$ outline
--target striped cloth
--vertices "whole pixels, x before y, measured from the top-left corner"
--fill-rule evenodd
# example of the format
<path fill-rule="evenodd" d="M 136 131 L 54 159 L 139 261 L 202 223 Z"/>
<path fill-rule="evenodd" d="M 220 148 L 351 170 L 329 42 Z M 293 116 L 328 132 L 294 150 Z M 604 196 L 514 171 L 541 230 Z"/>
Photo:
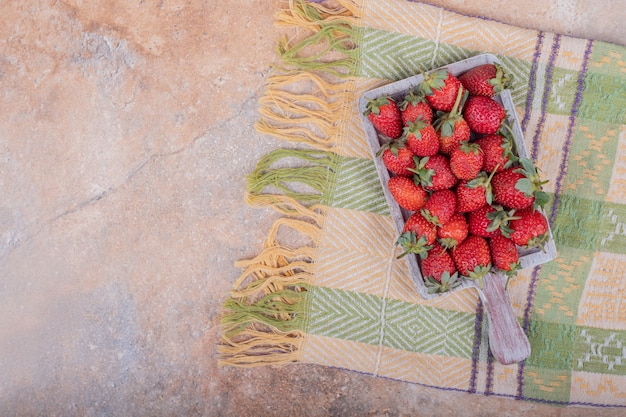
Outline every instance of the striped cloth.
<path fill-rule="evenodd" d="M 484 19 L 469 17 L 424 4 L 402 0 L 341 0 L 339 9 L 300 0 L 278 15 L 278 23 L 310 30 L 309 38 L 281 42 L 278 48 L 286 66 L 273 76 L 261 105 L 258 130 L 303 145 L 278 150 L 265 157 L 249 177 L 249 203 L 271 206 L 284 215 L 271 230 L 262 252 L 257 258 L 237 263 L 245 269 L 226 304 L 221 352 L 224 364 L 247 366 L 298 361 L 342 368 L 439 388 L 565 405 L 626 406 L 626 70 L 626 47 L 520 28 Z M 396 234 L 359 118 L 357 99 L 369 89 L 484 52 L 495 54 L 514 80 L 512 94 L 528 151 L 546 179 L 550 200 L 546 207 L 559 254 L 554 261 L 522 272 L 508 284 L 512 306 L 531 342 L 532 355 L 522 363 L 505 366 L 495 362 L 488 349 L 487 324 L 477 292 L 467 289 L 426 301 L 420 298 L 412 283 L 405 261 L 397 259 Z M 280 239 L 284 228 L 302 233 L 304 243 L 291 248 Z M 327 43 L 333 47 L 318 55 Z"/>

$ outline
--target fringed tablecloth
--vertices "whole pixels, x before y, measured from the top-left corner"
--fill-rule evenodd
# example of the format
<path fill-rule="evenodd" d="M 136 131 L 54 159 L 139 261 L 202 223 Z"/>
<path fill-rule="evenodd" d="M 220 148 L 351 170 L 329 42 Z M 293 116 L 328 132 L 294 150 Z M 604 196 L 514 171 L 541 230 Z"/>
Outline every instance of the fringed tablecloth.
<path fill-rule="evenodd" d="M 291 142 L 266 156 L 249 176 L 247 201 L 253 205 L 273 207 L 283 215 L 269 232 L 263 251 L 253 259 L 237 262 L 244 270 L 225 305 L 221 357 L 223 364 L 246 366 L 303 362 L 342 368 L 439 388 L 565 405 L 626 406 L 626 47 L 517 27 L 404 0 L 339 0 L 340 7 L 323 7 L 319 2 L 295 0 L 276 16 L 279 25 L 299 28 L 276 47 L 285 64 L 275 70 L 260 104 L 258 130 Z M 357 99 L 369 89 L 484 52 L 494 53 L 514 79 L 512 93 L 529 152 L 548 183 L 545 187 L 551 198 L 546 207 L 558 250 L 557 260 L 520 273 L 508 286 L 513 308 L 532 344 L 532 355 L 522 363 L 506 366 L 495 362 L 489 352 L 485 314 L 475 290 L 468 289 L 425 301 L 416 292 L 395 242 L 397 237 L 359 118 Z M 282 240 L 300 241 L 289 248 Z"/>

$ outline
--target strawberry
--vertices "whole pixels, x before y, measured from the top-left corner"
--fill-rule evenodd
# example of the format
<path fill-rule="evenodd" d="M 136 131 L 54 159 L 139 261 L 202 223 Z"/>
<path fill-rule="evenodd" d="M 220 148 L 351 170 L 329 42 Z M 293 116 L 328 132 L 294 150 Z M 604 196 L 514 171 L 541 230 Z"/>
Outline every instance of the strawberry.
<path fill-rule="evenodd" d="M 456 196 L 454 192 L 448 189 L 433 191 L 423 208 L 422 211 L 423 216 L 436 225 L 440 226 L 448 222 L 454 214 L 456 209 Z"/>
<path fill-rule="evenodd" d="M 414 155 L 422 157 L 425 156 L 431 156 L 437 154 L 439 149 L 439 140 L 436 132 L 431 124 L 419 119 L 404 128 L 404 138 L 406 145 Z"/>
<path fill-rule="evenodd" d="M 547 194 L 541 190 L 542 186 L 548 181 L 541 181 L 537 170 L 530 159 L 526 158 L 520 158 L 521 167 L 511 167 L 495 175 L 492 180 L 493 196 L 494 201 L 510 209 L 523 209 L 532 206 L 542 206 L 547 202 L 548 198 Z"/>
<path fill-rule="evenodd" d="M 470 96 L 465 105 L 463 112 L 464 117 L 471 130 L 480 134 L 495 134 L 499 129 L 506 116 L 506 112 L 504 108 L 501 104 L 489 97 L 481 96 Z"/>
<path fill-rule="evenodd" d="M 364 113 L 377 131 L 382 134 L 393 139 L 395 139 L 401 136 L 403 126 L 400 111 L 395 101 L 390 96 L 385 96 L 375 99 L 369 99 Z"/>
<path fill-rule="evenodd" d="M 433 120 L 433 110 L 425 99 L 423 91 L 419 90 L 415 93 L 412 89 L 399 105 L 403 125 L 406 126 L 410 123 L 416 121 L 417 119 L 421 119 L 431 124 Z"/>
<path fill-rule="evenodd" d="M 478 280 L 482 288 L 482 277 L 491 269 L 491 258 L 490 249 L 487 240 L 480 236 L 470 234 L 466 239 L 455 247 L 452 251 L 452 257 L 459 273 L 473 280 Z"/>
<path fill-rule="evenodd" d="M 543 246 L 549 238 L 547 219 L 541 212 L 530 207 L 522 210 L 518 210 L 516 214 L 519 218 L 511 221 L 509 226 L 512 230 L 510 237 L 515 244 L 522 247 L 529 247 Z"/>
<path fill-rule="evenodd" d="M 508 237 L 512 231 L 509 226 L 509 221 L 519 218 L 514 216 L 514 210 L 507 212 L 500 205 L 492 206 L 486 203 L 484 206 L 476 210 L 469 212 L 467 217 L 469 228 L 469 233 L 475 234 L 484 237 L 492 238 L 496 236 L 503 235 Z"/>
<path fill-rule="evenodd" d="M 403 230 L 403 232 L 397 241 L 398 246 L 399 244 L 405 250 L 399 257 L 412 253 L 419 255 L 422 259 L 427 256 L 427 252 L 435 241 L 436 237 L 436 227 L 431 223 L 419 212 L 414 212 L 406 221 Z"/>
<path fill-rule="evenodd" d="M 448 154 L 462 142 L 470 140 L 470 129 L 462 115 L 462 108 L 467 96 L 463 89 L 459 89 L 455 103 L 452 109 L 449 113 L 437 112 L 438 117 L 434 125 L 439 134 L 440 148 L 440 153 Z"/>
<path fill-rule="evenodd" d="M 382 146 L 377 155 L 380 156 L 386 168 L 392 173 L 399 176 L 411 177 L 415 174 L 408 169 L 414 169 L 416 165 L 413 153 L 406 147 L 397 141 L 392 141 L 391 143 L 387 143 Z"/>
<path fill-rule="evenodd" d="M 485 172 L 480 172 L 476 178 L 470 181 L 465 180 L 461 180 L 457 186 L 456 190 L 457 198 L 457 212 L 471 212 L 481 207 L 486 204 L 491 204 L 492 200 L 492 194 L 490 181 L 493 179 L 487 176 Z"/>
<path fill-rule="evenodd" d="M 452 171 L 456 177 L 462 180 L 471 180 L 477 177 L 482 168 L 484 158 L 482 149 L 478 144 L 466 142 L 465 141 L 452 151 L 450 158 L 450 166 Z"/>
<path fill-rule="evenodd" d="M 513 152 L 513 143 L 511 138 L 498 134 L 483 136 L 475 141 L 481 148 L 483 151 L 484 158 L 482 170 L 489 172 L 500 172 L 509 167 L 509 166 L 518 159 Z"/>
<path fill-rule="evenodd" d="M 462 284 L 462 281 L 458 279 L 458 273 L 451 274 L 446 270 L 442 275 L 439 281 L 431 277 L 426 277 L 425 283 L 427 290 L 429 294 L 442 293 L 448 292 L 456 288 Z"/>
<path fill-rule="evenodd" d="M 493 264 L 495 268 L 508 273 L 511 274 L 520 269 L 519 256 L 515 243 L 510 239 L 501 235 L 499 235 L 489 239 L 489 247 L 490 247 Z"/>
<path fill-rule="evenodd" d="M 432 156 L 421 158 L 417 164 L 415 171 L 415 181 L 419 181 L 427 191 L 433 191 L 452 188 L 456 184 L 458 180 L 451 171 L 448 158 L 441 154 L 437 154 Z"/>
<path fill-rule="evenodd" d="M 457 77 L 445 69 L 442 69 L 425 74 L 421 86 L 427 100 L 433 109 L 446 112 L 450 112 L 454 105 L 459 89 L 463 87 Z"/>
<path fill-rule="evenodd" d="M 412 179 L 401 176 L 395 176 L 390 178 L 387 185 L 389 190 L 393 197 L 402 208 L 411 211 L 416 211 L 421 209 L 425 204 L 428 198 L 428 192 L 420 185 L 416 185 Z"/>
<path fill-rule="evenodd" d="M 455 247 L 459 243 L 463 241 L 468 235 L 468 225 L 464 214 L 456 212 L 449 221 L 445 223 L 437 229 L 437 234 L 439 241 L 444 248 L 450 249 Z"/>
<path fill-rule="evenodd" d="M 457 271 L 450 253 L 438 243 L 434 242 L 431 249 L 428 252 L 426 257 L 422 259 L 420 263 L 422 275 L 426 279 L 430 277 L 439 282 L 441 282 L 442 275 L 446 272 L 450 275 L 454 275 Z"/>
<path fill-rule="evenodd" d="M 467 217 L 469 233 L 488 238 L 501 235 L 499 228 L 490 227 L 492 221 L 487 217 L 489 213 L 493 213 L 497 210 L 490 205 L 486 204 L 479 209 L 469 212 Z"/>
<path fill-rule="evenodd" d="M 510 79 L 499 64 L 491 64 L 487 63 L 473 68 L 458 77 L 464 88 L 472 95 L 486 96 L 491 97 L 499 93 L 509 85 Z"/>

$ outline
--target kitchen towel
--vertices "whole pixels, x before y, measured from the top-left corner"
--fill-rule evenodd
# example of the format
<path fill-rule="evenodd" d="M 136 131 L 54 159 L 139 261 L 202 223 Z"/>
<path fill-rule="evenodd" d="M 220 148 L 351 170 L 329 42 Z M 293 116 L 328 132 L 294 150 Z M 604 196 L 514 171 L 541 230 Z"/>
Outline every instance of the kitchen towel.
<path fill-rule="evenodd" d="M 626 48 L 614 44 L 516 27 L 487 19 L 466 16 L 437 7 L 407 0 L 338 0 L 331 5 L 317 1 L 293 0 L 277 14 L 277 24 L 294 29 L 276 45 L 283 63 L 275 68 L 260 104 L 257 130 L 285 140 L 285 146 L 266 155 L 248 177 L 247 203 L 257 206 L 270 206 L 282 214 L 271 229 L 258 257 L 236 262 L 243 272 L 225 303 L 220 354 L 224 365 L 252 366 L 298 362 L 332 366 L 433 387 L 563 405 L 626 406 Z M 508 285 L 513 308 L 532 345 L 531 357 L 518 364 L 504 366 L 495 361 L 489 352 L 486 320 L 479 297 L 472 288 L 424 301 L 413 286 L 404 258 L 399 260 L 396 234 L 359 117 L 357 100 L 364 91 L 482 53 L 494 53 L 514 81 L 511 91 L 527 149 L 547 182 L 544 189 L 551 195 L 546 208 L 558 251 L 556 260 L 519 273 Z"/>

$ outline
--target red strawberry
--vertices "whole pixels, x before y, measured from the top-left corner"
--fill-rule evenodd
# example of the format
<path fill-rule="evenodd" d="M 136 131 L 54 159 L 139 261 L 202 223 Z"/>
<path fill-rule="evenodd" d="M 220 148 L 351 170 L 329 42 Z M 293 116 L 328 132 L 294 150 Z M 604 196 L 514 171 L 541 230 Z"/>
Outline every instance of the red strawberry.
<path fill-rule="evenodd" d="M 541 181 L 537 170 L 530 159 L 526 158 L 520 158 L 521 167 L 511 167 L 495 175 L 492 180 L 493 198 L 495 202 L 511 209 L 523 209 L 532 206 L 542 206 L 547 202 L 548 198 L 547 194 L 541 190 L 542 185 L 548 181 Z"/>
<path fill-rule="evenodd" d="M 510 78 L 504 72 L 502 68 L 499 64 L 484 64 L 473 68 L 458 77 L 464 88 L 472 95 L 476 95 L 492 97 L 494 95 L 499 93 L 509 85 Z"/>
<path fill-rule="evenodd" d="M 405 223 L 402 234 L 396 243 L 403 247 L 404 251 L 399 257 L 412 253 L 419 255 L 423 258 L 427 255 L 427 252 L 435 241 L 436 237 L 436 227 L 431 223 L 419 212 L 415 212 L 409 217 Z"/>
<path fill-rule="evenodd" d="M 457 212 L 471 212 L 481 207 L 486 204 L 491 204 L 492 200 L 491 182 L 491 177 L 488 177 L 485 172 L 480 172 L 476 178 L 470 181 L 465 180 L 461 180 L 457 186 L 456 190 L 457 198 Z"/>
<path fill-rule="evenodd" d="M 512 230 L 510 238 L 517 245 L 523 247 L 530 247 L 543 246 L 549 238 L 547 218 L 539 211 L 532 208 L 529 208 L 517 211 L 516 214 L 519 218 L 510 222 L 509 226 Z"/>
<path fill-rule="evenodd" d="M 403 208 L 410 211 L 416 211 L 421 209 L 425 204 L 428 198 L 428 192 L 420 185 L 416 185 L 412 179 L 400 176 L 394 176 L 389 179 L 388 184 L 388 188 L 390 192 L 399 205 Z"/>
<path fill-rule="evenodd" d="M 456 209 L 456 196 L 454 192 L 448 189 L 438 190 L 433 192 L 426 202 L 421 214 L 435 225 L 440 226 L 448 222 L 454 214 Z"/>
<path fill-rule="evenodd" d="M 378 154 L 381 158 L 386 168 L 392 173 L 399 176 L 411 177 L 415 174 L 408 169 L 414 169 L 416 165 L 414 158 L 414 154 L 406 147 L 394 141 L 394 142 L 383 145 Z"/>
<path fill-rule="evenodd" d="M 490 227 L 491 223 L 491 219 L 488 218 L 488 214 L 496 212 L 496 209 L 486 203 L 485 205 L 476 210 L 469 212 L 467 217 L 469 229 L 469 233 L 484 237 L 492 237 L 501 235 L 499 228 Z"/>
<path fill-rule="evenodd" d="M 414 155 L 422 157 L 425 156 L 431 156 L 437 154 L 439 149 L 439 140 L 436 132 L 431 124 L 419 119 L 404 128 L 404 137 L 406 145 Z"/>
<path fill-rule="evenodd" d="M 404 99 L 399 105 L 401 111 L 401 115 L 404 126 L 406 126 L 410 123 L 416 121 L 417 119 L 421 119 L 431 124 L 433 120 L 433 110 L 425 99 L 424 94 L 420 89 L 418 92 L 410 91 Z"/>
<path fill-rule="evenodd" d="M 421 271 L 424 278 L 426 279 L 430 277 L 439 282 L 441 282 L 441 278 L 445 271 L 451 276 L 457 272 L 454 262 L 449 252 L 438 243 L 434 242 L 431 249 L 428 252 L 426 257 L 421 260 Z"/>
<path fill-rule="evenodd" d="M 500 205 L 492 206 L 486 203 L 483 207 L 468 213 L 469 233 L 489 238 L 500 235 L 509 236 L 512 231 L 509 226 L 510 221 L 519 218 L 514 216 L 514 210 L 507 212 Z"/>
<path fill-rule="evenodd" d="M 495 134 L 499 129 L 506 116 L 506 112 L 504 108 L 501 104 L 489 97 L 481 96 L 470 96 L 465 105 L 463 112 L 464 117 L 471 130 L 480 134 Z"/>
<path fill-rule="evenodd" d="M 454 106 L 459 88 L 463 88 L 460 82 L 452 73 L 445 69 L 442 69 L 425 74 L 422 84 L 422 91 L 433 109 L 446 112 L 450 112 Z"/>
<path fill-rule="evenodd" d="M 450 168 L 457 178 L 464 180 L 471 180 L 477 177 L 478 174 L 482 169 L 484 157 L 481 147 L 476 143 L 462 142 L 458 147 L 453 150 L 450 156 Z"/>
<path fill-rule="evenodd" d="M 519 259 L 519 255 L 515 243 L 507 237 L 499 235 L 489 239 L 489 245 L 491 252 L 492 259 L 494 267 L 502 271 L 509 273 L 515 272 L 520 268 Z"/>
<path fill-rule="evenodd" d="M 424 188 L 429 191 L 433 191 L 452 188 L 456 184 L 458 180 L 451 171 L 448 158 L 441 154 L 437 154 L 430 157 L 421 158 L 416 167 L 415 172 L 415 180 L 421 183 Z"/>
<path fill-rule="evenodd" d="M 386 136 L 395 139 L 401 136 L 403 126 L 400 111 L 396 103 L 391 97 L 385 96 L 375 99 L 369 99 L 364 113 L 368 118 L 376 130 Z"/>
<path fill-rule="evenodd" d="M 462 115 L 462 110 L 463 104 L 468 95 L 463 93 L 463 89 L 459 89 L 456 101 L 452 109 L 449 113 L 438 112 L 438 118 L 434 125 L 439 134 L 440 148 L 440 152 L 446 154 L 450 154 L 461 142 L 470 140 L 470 129 Z"/>
<path fill-rule="evenodd" d="M 438 228 L 437 229 L 437 234 L 439 241 L 443 247 L 450 249 L 455 247 L 459 243 L 463 241 L 468 235 L 468 225 L 465 216 L 461 213 L 455 213 L 450 220 Z"/>
<path fill-rule="evenodd" d="M 478 280 L 481 287 L 482 285 L 482 277 L 491 269 L 491 256 L 489 246 L 487 240 L 482 237 L 470 234 L 466 239 L 455 247 L 452 251 L 452 256 L 457 269 L 460 274 L 474 280 Z"/>
<path fill-rule="evenodd" d="M 484 158 L 482 170 L 489 172 L 500 172 L 509 167 L 517 159 L 513 153 L 513 146 L 510 138 L 498 134 L 494 134 L 479 138 L 475 142 L 480 146 L 483 151 Z"/>

